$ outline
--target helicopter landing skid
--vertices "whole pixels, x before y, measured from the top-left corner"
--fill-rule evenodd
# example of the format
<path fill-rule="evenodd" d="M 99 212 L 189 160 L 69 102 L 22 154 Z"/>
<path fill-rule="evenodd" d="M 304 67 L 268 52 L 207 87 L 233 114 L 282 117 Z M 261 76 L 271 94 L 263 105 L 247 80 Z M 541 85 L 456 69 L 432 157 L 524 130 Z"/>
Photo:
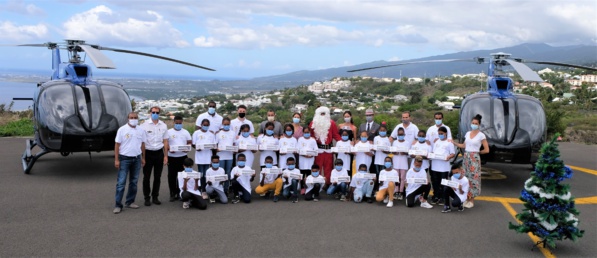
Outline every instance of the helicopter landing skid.
<path fill-rule="evenodd" d="M 25 174 L 29 174 L 33 166 L 37 159 L 38 159 L 42 156 L 50 152 L 46 150 L 42 150 L 42 151 L 34 155 L 31 154 L 31 150 L 38 144 L 32 139 L 27 139 L 26 142 L 26 148 L 22 156 L 22 161 L 23 169 Z"/>

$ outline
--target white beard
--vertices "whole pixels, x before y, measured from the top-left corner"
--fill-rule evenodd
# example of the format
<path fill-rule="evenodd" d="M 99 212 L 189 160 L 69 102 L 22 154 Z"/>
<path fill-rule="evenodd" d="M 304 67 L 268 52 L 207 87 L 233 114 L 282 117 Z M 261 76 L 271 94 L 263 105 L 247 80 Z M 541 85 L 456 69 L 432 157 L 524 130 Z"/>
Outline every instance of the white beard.
<path fill-rule="evenodd" d="M 330 114 L 330 110 L 326 107 L 320 107 L 316 109 L 315 114 L 313 120 L 313 128 L 315 135 L 316 139 L 319 139 L 322 144 L 326 144 L 325 143 L 327 139 L 329 130 L 331 126 Z M 325 114 L 324 116 L 319 115 L 322 113 L 326 113 Z"/>

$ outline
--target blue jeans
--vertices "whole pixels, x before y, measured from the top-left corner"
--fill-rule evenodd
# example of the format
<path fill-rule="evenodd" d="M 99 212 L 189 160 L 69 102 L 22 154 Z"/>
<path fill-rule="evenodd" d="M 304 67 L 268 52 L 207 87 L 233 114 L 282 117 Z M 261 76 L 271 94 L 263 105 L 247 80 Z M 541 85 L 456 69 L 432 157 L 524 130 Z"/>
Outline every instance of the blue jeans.
<path fill-rule="evenodd" d="M 374 185 L 371 184 L 372 180 L 366 180 L 361 188 L 356 188 L 353 193 L 353 196 L 354 202 L 361 202 L 363 198 L 363 195 L 369 198 L 371 197 Z"/>
<path fill-rule="evenodd" d="M 338 183 L 335 187 L 333 184 L 328 187 L 327 194 L 329 195 L 336 194 L 334 193 L 339 192 L 343 195 L 346 195 L 348 186 L 345 182 L 341 182 L 343 183 Z"/>
<path fill-rule="evenodd" d="M 141 164 L 141 155 L 134 157 L 130 157 L 119 155 L 120 166 L 118 172 L 116 189 L 115 198 L 115 207 L 123 208 L 122 201 L 126 184 L 127 174 L 129 179 L 129 183 L 127 195 L 125 204 L 128 205 L 134 203 L 137 192 L 137 186 Z"/>
<path fill-rule="evenodd" d="M 230 179 L 230 177 L 232 166 L 232 161 L 234 160 L 220 160 L 220 166 L 225 172 L 228 177 L 228 179 Z M 227 180 L 224 185 L 224 191 L 227 192 L 229 188 L 230 184 L 230 180 Z"/>
<path fill-rule="evenodd" d="M 289 179 L 290 186 L 284 188 L 282 193 L 285 198 L 289 198 L 291 195 L 291 193 L 289 192 L 293 191 L 292 197 L 293 196 L 295 197 L 299 195 L 298 188 L 298 180 L 296 179 Z"/>

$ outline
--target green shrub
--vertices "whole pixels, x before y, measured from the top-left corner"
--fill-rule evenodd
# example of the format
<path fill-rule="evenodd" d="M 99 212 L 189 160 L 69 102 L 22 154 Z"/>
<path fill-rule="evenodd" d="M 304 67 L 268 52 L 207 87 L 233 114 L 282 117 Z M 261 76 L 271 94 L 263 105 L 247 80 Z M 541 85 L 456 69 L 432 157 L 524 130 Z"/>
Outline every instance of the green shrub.
<path fill-rule="evenodd" d="M 0 126 L 0 137 L 13 136 L 32 136 L 34 133 L 32 120 L 28 118 L 21 118 L 21 119 L 14 121 L 12 121 L 2 126 Z"/>

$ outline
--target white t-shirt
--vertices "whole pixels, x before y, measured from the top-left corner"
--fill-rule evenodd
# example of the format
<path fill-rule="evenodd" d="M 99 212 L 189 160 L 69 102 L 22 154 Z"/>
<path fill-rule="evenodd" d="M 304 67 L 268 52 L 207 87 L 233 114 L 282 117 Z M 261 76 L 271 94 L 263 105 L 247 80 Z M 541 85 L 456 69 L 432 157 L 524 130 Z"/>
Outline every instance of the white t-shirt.
<path fill-rule="evenodd" d="M 385 137 L 377 136 L 374 138 L 373 145 L 376 146 L 380 146 L 378 145 L 387 146 L 391 146 L 390 142 L 389 137 Z M 377 165 L 384 165 L 384 161 L 388 154 L 386 154 L 381 151 L 376 151 L 375 153 L 374 160 L 374 164 Z"/>
<path fill-rule="evenodd" d="M 334 168 L 331 173 L 330 178 L 330 182 L 333 183 L 338 183 L 337 181 L 338 177 L 343 176 L 349 176 L 347 170 L 343 168 L 342 170 L 338 171 L 338 170 Z"/>
<path fill-rule="evenodd" d="M 405 134 L 405 140 L 410 143 L 412 143 L 415 139 L 417 137 L 418 133 L 419 130 L 417 126 L 411 122 L 408 126 L 409 127 L 405 127 L 402 123 L 396 126 L 392 132 L 391 136 L 395 139 L 398 139 L 397 135 L 399 127 L 400 128 L 404 128 Z"/>
<path fill-rule="evenodd" d="M 351 161 L 349 153 L 337 153 L 337 159 L 341 159 L 343 162 L 343 168 L 347 170 L 352 170 L 352 164 L 349 162 Z M 352 145 L 352 143 L 351 142 L 347 140 L 348 141 L 340 141 L 336 142 L 336 147 L 349 147 L 349 149 Z"/>
<path fill-rule="evenodd" d="M 381 179 L 381 176 L 392 176 L 399 177 L 398 173 L 397 171 L 393 169 L 389 171 L 385 170 L 380 171 L 380 173 L 379 175 Z M 387 189 L 389 184 L 394 183 L 396 183 L 393 181 L 384 181 L 383 185 L 380 185 L 379 188 L 381 190 L 383 189 Z"/>
<path fill-rule="evenodd" d="M 439 154 L 446 154 L 444 155 L 448 156 L 451 154 L 455 154 L 454 149 L 454 145 L 450 142 L 447 141 L 449 140 L 443 140 L 443 141 L 438 139 L 434 144 L 433 151 L 434 153 Z M 441 160 L 433 159 L 431 162 L 433 171 L 440 172 L 449 172 L 451 168 L 449 161 L 445 160 Z"/>
<path fill-rule="evenodd" d="M 406 177 L 407 183 L 409 178 L 427 178 L 427 174 L 423 168 L 418 172 L 415 172 L 412 167 L 407 172 Z M 407 197 L 409 195 L 416 190 L 421 186 L 421 184 L 409 183 L 408 184 L 406 189 L 406 193 Z"/>
<path fill-rule="evenodd" d="M 411 145 L 411 150 L 427 150 L 428 153 L 432 152 L 433 148 L 430 144 L 427 144 L 427 142 L 421 143 L 417 141 L 417 142 Z M 422 165 L 422 169 L 428 169 L 429 167 L 429 160 L 425 159 L 423 159 Z M 411 169 L 414 165 L 414 159 L 413 158 L 410 165 Z"/>
<path fill-rule="evenodd" d="M 225 173 L 225 170 L 222 168 L 217 168 L 219 169 L 215 170 L 211 167 L 207 169 L 205 176 L 223 175 L 227 175 Z M 219 190 L 224 191 L 223 186 L 221 183 L 222 182 L 212 182 L 212 187 Z"/>
<path fill-rule="evenodd" d="M 369 170 L 371 164 L 372 158 L 371 156 L 366 155 L 366 152 L 357 152 L 355 155 L 355 159 L 357 170 L 361 164 L 365 164 L 367 166 L 367 170 Z M 354 147 L 356 148 L 360 147 L 364 147 L 368 149 L 372 149 L 372 145 L 367 141 L 367 142 L 358 141 L 355 145 Z M 373 152 L 368 152 L 371 153 Z"/>
<path fill-rule="evenodd" d="M 230 176 L 230 180 L 231 180 L 238 174 L 237 182 L 247 191 L 251 194 L 251 181 L 250 183 L 251 176 L 249 175 L 243 175 L 242 172 L 243 169 L 250 169 L 252 168 L 245 165 L 245 167 L 241 168 L 238 166 L 234 167 L 231 171 Z"/>
<path fill-rule="evenodd" d="M 465 152 L 479 152 L 482 145 L 482 141 L 486 139 L 485 133 L 479 132 L 477 134 L 474 138 L 470 138 L 470 134 L 471 132 L 470 131 L 465 134 L 465 142 L 464 140 L 465 146 Z"/>
<path fill-rule="evenodd" d="M 447 139 L 453 139 L 452 136 L 450 128 L 447 125 L 443 124 L 438 127 L 439 126 L 434 125 L 428 128 L 426 135 L 426 140 L 427 140 L 432 143 L 434 143 L 435 139 L 439 139 L 438 133 L 438 129 L 443 126 L 444 127 L 447 129 Z"/>
<path fill-rule="evenodd" d="M 278 145 L 279 147 L 279 140 L 272 136 L 259 135 L 257 139 L 257 144 L 261 146 L 262 145 Z M 273 159 L 273 165 L 278 165 L 278 160 L 275 151 L 269 150 L 261 150 L 260 157 L 260 165 L 264 167 L 265 161 L 266 156 L 271 156 Z"/>
<path fill-rule="evenodd" d="M 269 184 L 274 183 L 274 182 L 278 177 L 278 175 L 273 174 L 269 174 L 265 175 L 262 173 L 260 173 L 260 177 L 259 181 L 260 183 L 264 176 L 265 176 L 264 184 Z M 272 168 L 278 168 L 278 167 L 274 165 Z M 263 169 L 262 170 L 263 172 Z"/>
<path fill-rule="evenodd" d="M 288 184 L 286 184 L 286 180 L 285 176 L 289 176 L 287 175 L 291 173 L 295 174 L 299 174 L 300 172 L 300 170 L 296 168 L 292 170 L 286 169 L 283 170 L 282 181 L 283 179 L 283 188 L 286 188 L 291 186 L 292 184 L 292 178 L 288 177 Z M 297 185 L 300 187 L 300 184 Z"/>
<path fill-rule="evenodd" d="M 184 128 L 179 131 L 178 131 L 173 128 L 172 128 L 168 130 L 168 137 L 169 135 L 168 142 L 169 146 L 180 145 L 188 145 L 188 141 L 192 142 L 192 138 L 189 132 L 185 129 Z M 171 157 L 182 157 L 187 156 L 187 153 L 181 151 L 178 151 L 174 152 L 168 152 L 168 156 Z"/>
<path fill-rule="evenodd" d="M 286 136 L 282 136 L 279 140 L 280 152 L 280 162 L 279 166 L 284 169 L 288 167 L 287 166 L 286 164 L 289 157 L 293 157 L 294 159 L 294 153 L 289 153 L 283 154 L 282 151 L 284 148 L 288 148 L 288 147 L 292 148 L 296 148 L 297 146 L 297 142 L 296 138 L 292 137 L 288 138 Z"/>
<path fill-rule="evenodd" d="M 311 175 L 309 175 L 306 179 L 306 183 L 307 187 L 306 189 L 306 193 L 311 191 L 312 190 L 313 190 L 315 184 L 311 183 L 308 183 L 313 181 L 311 181 L 314 177 Z M 321 184 L 320 191 L 322 190 L 323 186 L 323 184 Z M 321 174 L 317 177 L 324 177 Z"/>
<path fill-rule="evenodd" d="M 201 127 L 201 123 L 204 119 L 208 119 L 210 122 L 209 131 L 213 132 L 214 133 L 218 132 L 221 128 L 223 117 L 216 113 L 212 116 L 211 114 L 210 116 L 208 112 L 206 112 L 199 115 L 196 121 L 196 126 L 197 126 Z"/>
<path fill-rule="evenodd" d="M 168 140 L 168 130 L 167 125 L 163 122 L 159 120 L 156 125 L 152 120 L 147 120 L 139 126 L 146 131 L 147 137 L 146 142 L 145 140 L 146 146 L 146 150 L 153 150 L 153 151 L 162 149 L 164 146 L 164 140 Z"/>
<path fill-rule="evenodd" d="M 231 130 L 227 131 L 221 130 L 215 135 L 216 140 L 216 144 L 217 143 L 219 147 L 224 148 L 227 146 L 233 146 L 236 136 L 236 134 Z M 233 152 L 229 151 L 218 151 L 218 155 L 220 158 L 220 160 L 232 160 L 233 158 Z"/>
<path fill-rule="evenodd" d="M 243 145 L 257 145 L 256 139 L 252 136 L 250 134 L 250 136 L 246 138 L 242 136 L 237 137 L 236 141 L 236 145 L 238 146 Z M 246 166 L 248 166 L 252 167 L 254 162 L 254 154 L 251 150 L 247 150 L 240 152 L 240 150 L 239 149 L 239 154 L 241 153 L 245 155 L 246 159 Z M 236 154 L 238 160 L 238 153 L 237 155 Z"/>
<path fill-rule="evenodd" d="M 240 127 L 245 124 L 249 125 L 250 129 L 249 133 L 250 132 L 252 134 L 254 133 L 254 129 L 253 124 L 251 121 L 246 118 L 242 121 L 238 118 L 234 118 L 236 119 L 231 120 L 231 129 L 229 129 L 237 134 L 235 135 L 238 135 L 240 131 Z"/>
<path fill-rule="evenodd" d="M 299 151 L 303 149 L 306 150 L 318 150 L 317 142 L 315 141 L 313 137 L 308 138 L 310 139 L 305 139 L 305 137 L 302 137 L 298 139 L 297 143 L 298 149 Z M 310 170 L 312 166 L 314 163 L 315 157 L 308 158 L 304 156 L 300 156 L 299 169 L 304 170 Z"/>
<path fill-rule="evenodd" d="M 399 154 L 394 154 L 393 157 L 393 163 L 394 169 L 401 169 L 406 170 L 409 168 L 408 159 L 408 154 L 401 155 Z M 411 144 L 405 140 L 405 141 L 400 142 L 399 140 L 395 140 L 394 142 L 393 140 L 392 146 L 397 147 L 405 147 L 408 151 L 413 144 Z"/>
<path fill-rule="evenodd" d="M 358 178 L 353 176 L 353 177 L 350 183 L 350 187 L 354 187 L 357 189 L 361 189 L 365 183 L 371 183 L 374 182 L 370 179 Z M 358 172 L 356 173 L 362 173 L 360 172 L 356 171 Z M 369 172 L 364 172 L 367 173 Z"/>
<path fill-rule="evenodd" d="M 127 124 L 123 126 L 118 129 L 117 134 L 115 138 L 115 142 L 120 144 L 119 149 L 119 154 L 125 156 L 132 157 L 136 157 L 142 154 L 141 146 L 146 140 L 146 132 L 138 126 L 134 128 Z"/>
<path fill-rule="evenodd" d="M 197 183 L 198 190 L 195 190 L 195 179 L 192 179 L 192 178 L 188 180 L 187 185 L 187 191 L 193 194 L 201 196 L 200 188 L 201 184 L 201 180 L 198 180 Z M 180 190 L 180 195 L 182 195 L 184 183 L 184 178 L 182 177 L 182 173 L 179 172 L 177 177 L 178 179 L 178 183 Z M 193 172 L 186 172 L 189 173 L 198 173 L 198 172 L 193 170 Z"/>
<path fill-rule="evenodd" d="M 461 194 L 459 190 L 457 188 L 453 191 L 457 194 L 461 201 L 462 202 L 466 201 L 470 186 L 468 178 L 466 176 L 462 175 L 463 176 L 459 179 L 456 179 L 462 187 L 463 193 Z M 454 180 L 454 177 L 451 177 L 450 180 Z"/>
<path fill-rule="evenodd" d="M 192 142 L 197 148 L 195 152 L 195 164 L 211 164 L 212 149 L 205 149 L 201 150 L 199 144 L 211 144 L 215 143 L 215 135 L 209 131 L 205 132 L 200 130 L 196 130 L 193 134 L 192 138 Z"/>

